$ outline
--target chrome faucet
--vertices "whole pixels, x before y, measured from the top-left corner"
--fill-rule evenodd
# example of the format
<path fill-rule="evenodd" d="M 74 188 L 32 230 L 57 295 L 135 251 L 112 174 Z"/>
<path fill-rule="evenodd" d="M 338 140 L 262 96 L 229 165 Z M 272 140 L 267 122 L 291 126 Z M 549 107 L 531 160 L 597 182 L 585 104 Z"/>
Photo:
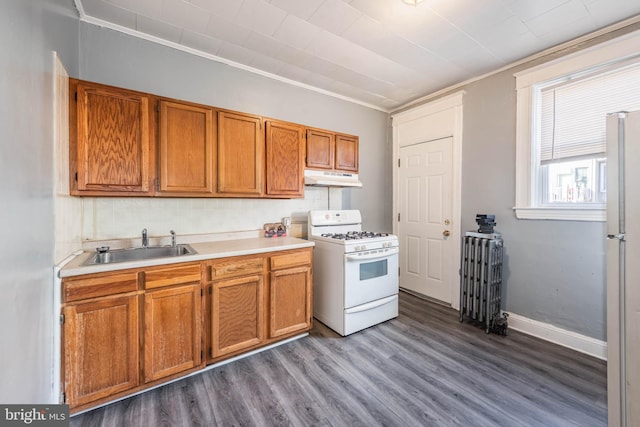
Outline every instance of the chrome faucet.
<path fill-rule="evenodd" d="M 172 247 L 176 247 L 176 234 L 174 230 L 170 230 L 171 238 L 171 245 Z"/>
<path fill-rule="evenodd" d="M 144 247 L 148 247 L 149 242 L 148 239 L 147 229 L 145 227 L 142 231 L 142 246 Z"/>

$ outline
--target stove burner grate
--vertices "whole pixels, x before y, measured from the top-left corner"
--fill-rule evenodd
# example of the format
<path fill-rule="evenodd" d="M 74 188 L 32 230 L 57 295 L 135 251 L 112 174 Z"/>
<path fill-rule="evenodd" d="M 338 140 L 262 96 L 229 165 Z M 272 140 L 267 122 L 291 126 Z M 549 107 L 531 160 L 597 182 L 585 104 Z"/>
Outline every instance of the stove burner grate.
<path fill-rule="evenodd" d="M 352 231 L 345 233 L 325 233 L 320 236 L 330 238 L 341 240 L 357 240 L 370 238 L 383 237 L 388 237 L 390 233 L 380 233 L 365 231 Z"/>

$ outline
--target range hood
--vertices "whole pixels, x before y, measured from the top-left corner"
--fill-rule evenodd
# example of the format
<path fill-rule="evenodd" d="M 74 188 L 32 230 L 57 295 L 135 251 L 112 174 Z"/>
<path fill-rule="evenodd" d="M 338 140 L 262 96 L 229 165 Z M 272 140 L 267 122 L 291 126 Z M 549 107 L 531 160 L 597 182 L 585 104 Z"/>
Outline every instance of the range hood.
<path fill-rule="evenodd" d="M 358 174 L 354 174 L 342 172 L 311 170 L 304 170 L 304 179 L 305 185 L 314 186 L 343 187 L 362 187 L 362 183 L 358 180 Z"/>

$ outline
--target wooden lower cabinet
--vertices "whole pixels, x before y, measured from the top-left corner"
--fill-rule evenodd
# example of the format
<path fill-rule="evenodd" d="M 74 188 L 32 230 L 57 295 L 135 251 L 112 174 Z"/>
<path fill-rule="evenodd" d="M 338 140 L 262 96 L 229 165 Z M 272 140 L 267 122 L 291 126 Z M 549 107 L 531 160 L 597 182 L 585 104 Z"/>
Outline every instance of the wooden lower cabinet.
<path fill-rule="evenodd" d="M 207 363 L 214 363 L 304 332 L 311 328 L 312 316 L 312 248 L 267 253 L 262 256 L 253 255 L 220 259 L 213 262 L 208 266 L 206 276 L 210 282 L 206 285 L 209 297 L 207 303 L 205 340 L 209 349 L 207 353 Z"/>
<path fill-rule="evenodd" d="M 137 387 L 139 382 L 139 294 L 124 294 L 71 304 L 63 308 L 64 321 L 63 328 L 64 343 L 63 348 L 64 388 L 67 402 L 71 408 L 101 399 Z"/>
<path fill-rule="evenodd" d="M 64 278 L 62 282 L 62 361 L 63 393 L 72 413 L 178 378 L 211 364 L 305 332 L 311 328 L 312 248 L 305 248 L 195 262 L 129 269 Z"/>
<path fill-rule="evenodd" d="M 212 297 L 211 304 L 212 358 L 217 358 L 228 354 L 250 349 L 258 346 L 262 343 L 264 335 L 264 316 L 263 312 L 264 288 L 264 280 L 262 275 L 251 275 L 243 277 L 217 281 L 212 284 Z"/>
<path fill-rule="evenodd" d="M 62 353 L 65 401 L 73 412 L 140 390 L 202 367 L 202 305 L 200 271 L 200 263 L 196 262 L 116 271 L 63 278 L 62 287 L 63 342 Z"/>
<path fill-rule="evenodd" d="M 146 292 L 144 296 L 144 381 L 149 382 L 198 367 L 201 363 L 201 289 L 200 282 L 181 286 L 175 286 Z"/>
<path fill-rule="evenodd" d="M 312 313 L 311 304 L 311 290 L 312 286 L 311 275 L 311 266 L 304 266 L 271 272 L 270 283 L 270 298 L 269 309 L 270 313 L 269 336 L 273 338 L 299 331 L 301 332 L 310 329 Z"/>

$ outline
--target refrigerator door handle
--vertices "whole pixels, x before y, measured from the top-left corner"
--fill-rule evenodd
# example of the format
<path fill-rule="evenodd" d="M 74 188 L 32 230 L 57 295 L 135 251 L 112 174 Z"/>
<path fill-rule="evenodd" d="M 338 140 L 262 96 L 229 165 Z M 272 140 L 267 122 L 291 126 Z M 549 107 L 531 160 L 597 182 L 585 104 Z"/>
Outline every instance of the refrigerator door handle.
<path fill-rule="evenodd" d="M 608 234 L 606 238 L 610 240 L 617 239 L 621 241 L 625 241 L 626 240 L 626 236 L 625 233 L 621 233 L 617 234 Z"/>

